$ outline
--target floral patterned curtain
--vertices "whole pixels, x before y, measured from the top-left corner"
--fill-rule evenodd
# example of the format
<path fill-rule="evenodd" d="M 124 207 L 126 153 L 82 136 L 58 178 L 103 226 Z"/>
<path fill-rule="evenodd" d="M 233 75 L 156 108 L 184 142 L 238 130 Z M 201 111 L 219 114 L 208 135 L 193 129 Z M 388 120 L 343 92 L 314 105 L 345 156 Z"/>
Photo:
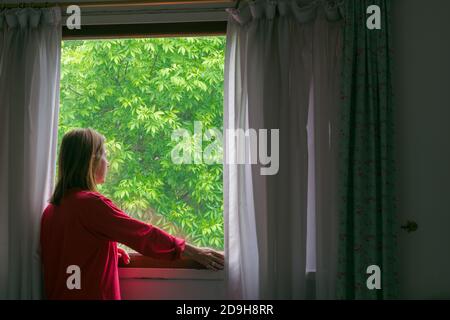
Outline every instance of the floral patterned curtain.
<path fill-rule="evenodd" d="M 344 40 L 342 68 L 341 109 L 342 120 L 340 132 L 339 169 L 339 200 L 340 204 L 339 249 L 337 284 L 337 298 L 342 299 L 392 299 L 397 297 L 396 246 L 396 234 L 398 229 L 395 214 L 394 176 L 395 172 L 393 146 L 394 124 L 391 71 L 391 61 L 390 0 L 345 0 L 344 5 L 344 13 L 345 23 L 343 33 Z M 367 13 L 367 8 L 372 5 L 380 7 L 381 29 L 370 30 L 366 25 L 367 19 L 372 15 Z M 367 274 L 367 268 L 372 265 L 379 266 L 381 273 L 381 289 L 368 289 L 367 282 L 372 273 Z"/>

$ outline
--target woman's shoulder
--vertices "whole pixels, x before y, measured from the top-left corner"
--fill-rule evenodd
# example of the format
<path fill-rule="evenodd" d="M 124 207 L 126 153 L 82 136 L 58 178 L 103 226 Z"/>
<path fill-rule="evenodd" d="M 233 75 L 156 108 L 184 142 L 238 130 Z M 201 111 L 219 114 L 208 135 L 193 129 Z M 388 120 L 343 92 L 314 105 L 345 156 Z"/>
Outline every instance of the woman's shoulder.
<path fill-rule="evenodd" d="M 98 191 L 84 190 L 78 190 L 74 193 L 74 197 L 77 199 L 90 200 L 100 200 L 105 201 L 103 200 L 109 199 Z"/>
<path fill-rule="evenodd" d="M 71 204 L 71 208 L 77 208 L 76 212 L 77 211 L 81 218 L 83 218 L 87 221 L 101 220 L 108 219 L 115 215 L 120 215 L 125 214 L 113 201 L 106 196 L 96 191 L 89 191 L 85 190 L 76 194 L 75 198 Z"/>
<path fill-rule="evenodd" d="M 64 195 L 61 200 L 60 204 L 64 206 L 64 204 L 71 206 L 75 203 L 79 205 L 82 203 L 91 203 L 96 201 L 101 200 L 105 197 L 104 196 L 98 192 L 84 189 L 77 187 L 73 187 L 68 189 L 64 192 Z"/>
<path fill-rule="evenodd" d="M 48 216 L 52 214 L 55 208 L 55 207 L 52 203 L 48 203 L 44 209 L 42 214 L 41 217 L 43 219 L 47 218 Z"/>
<path fill-rule="evenodd" d="M 76 193 L 75 198 L 77 200 L 91 206 L 104 206 L 115 207 L 111 199 L 97 191 L 83 190 L 81 190 Z"/>

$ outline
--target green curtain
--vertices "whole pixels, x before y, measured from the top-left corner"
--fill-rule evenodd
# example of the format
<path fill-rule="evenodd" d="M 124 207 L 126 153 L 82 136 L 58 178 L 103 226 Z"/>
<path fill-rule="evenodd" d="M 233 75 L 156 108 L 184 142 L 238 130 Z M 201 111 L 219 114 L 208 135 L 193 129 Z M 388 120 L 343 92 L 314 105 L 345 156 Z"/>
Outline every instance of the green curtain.
<path fill-rule="evenodd" d="M 343 33 L 344 39 L 342 68 L 340 145 L 339 152 L 339 185 L 338 189 L 340 217 L 337 286 L 337 299 L 393 299 L 397 298 L 398 276 L 396 267 L 397 249 L 397 240 L 396 201 L 394 191 L 394 175 L 395 171 L 393 147 L 394 126 L 391 69 L 390 20 L 391 0 L 344 0 L 342 9 L 345 21 Z M 381 9 L 381 29 L 370 30 L 366 27 L 367 10 L 370 5 L 378 5 Z M 369 290 L 366 284 L 369 276 L 366 272 L 369 265 L 378 265 L 381 270 L 381 290 Z"/>

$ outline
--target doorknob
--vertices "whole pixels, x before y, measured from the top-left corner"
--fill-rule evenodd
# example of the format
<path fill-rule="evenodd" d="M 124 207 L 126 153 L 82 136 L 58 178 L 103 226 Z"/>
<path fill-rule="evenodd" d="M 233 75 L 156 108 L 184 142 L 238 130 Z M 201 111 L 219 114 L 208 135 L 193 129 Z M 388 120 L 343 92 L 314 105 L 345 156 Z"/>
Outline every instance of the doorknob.
<path fill-rule="evenodd" d="M 406 225 L 401 226 L 401 228 L 407 231 L 408 233 L 416 231 L 418 228 L 418 226 L 416 222 L 414 221 L 410 221 L 408 220 L 406 224 Z"/>

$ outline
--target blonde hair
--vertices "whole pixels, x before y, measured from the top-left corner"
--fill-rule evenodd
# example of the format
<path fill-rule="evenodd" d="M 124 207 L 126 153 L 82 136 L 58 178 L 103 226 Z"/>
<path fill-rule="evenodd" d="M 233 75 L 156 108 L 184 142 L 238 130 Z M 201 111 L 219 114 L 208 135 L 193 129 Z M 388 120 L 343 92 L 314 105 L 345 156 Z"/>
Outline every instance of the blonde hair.
<path fill-rule="evenodd" d="M 50 202 L 55 205 L 59 205 L 61 201 L 68 189 L 76 187 L 83 189 L 83 190 L 96 191 L 95 172 L 103 153 L 105 137 L 93 129 L 89 128 L 84 128 L 80 129 L 74 129 L 66 133 L 63 137 L 60 148 L 58 159 L 58 177 L 56 186 Z"/>

